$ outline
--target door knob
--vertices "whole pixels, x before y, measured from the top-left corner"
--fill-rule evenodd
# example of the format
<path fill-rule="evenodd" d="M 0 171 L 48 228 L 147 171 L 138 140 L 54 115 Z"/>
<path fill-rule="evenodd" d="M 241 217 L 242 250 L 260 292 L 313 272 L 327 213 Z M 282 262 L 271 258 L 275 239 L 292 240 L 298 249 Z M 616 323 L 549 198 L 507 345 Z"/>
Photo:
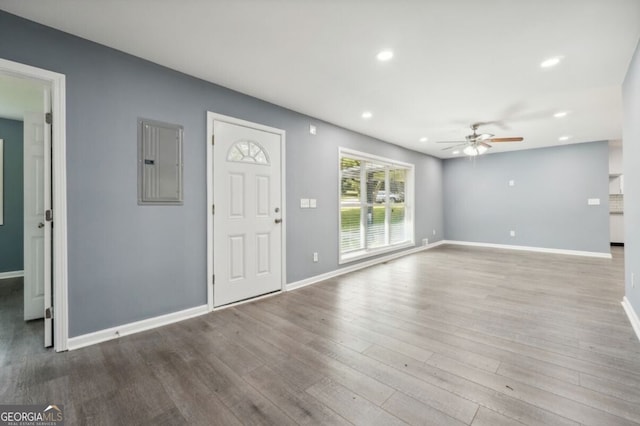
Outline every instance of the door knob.
<path fill-rule="evenodd" d="M 282 219 L 281 218 L 277 218 L 276 220 L 275 218 L 275 223 L 278 224 L 282 222 Z"/>
<path fill-rule="evenodd" d="M 38 228 L 43 228 L 45 226 L 44 223 L 40 222 L 38 225 Z"/>

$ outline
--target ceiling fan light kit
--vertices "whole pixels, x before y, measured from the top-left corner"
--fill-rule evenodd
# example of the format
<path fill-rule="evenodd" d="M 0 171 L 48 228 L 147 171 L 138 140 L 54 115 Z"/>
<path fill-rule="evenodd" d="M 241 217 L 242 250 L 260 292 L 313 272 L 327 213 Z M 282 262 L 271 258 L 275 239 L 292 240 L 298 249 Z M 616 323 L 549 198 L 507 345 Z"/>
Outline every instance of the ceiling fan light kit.
<path fill-rule="evenodd" d="M 482 145 L 470 145 L 466 147 L 465 147 L 463 151 L 466 155 L 470 156 L 474 156 L 481 155 L 489 150 L 488 149 L 487 147 Z"/>

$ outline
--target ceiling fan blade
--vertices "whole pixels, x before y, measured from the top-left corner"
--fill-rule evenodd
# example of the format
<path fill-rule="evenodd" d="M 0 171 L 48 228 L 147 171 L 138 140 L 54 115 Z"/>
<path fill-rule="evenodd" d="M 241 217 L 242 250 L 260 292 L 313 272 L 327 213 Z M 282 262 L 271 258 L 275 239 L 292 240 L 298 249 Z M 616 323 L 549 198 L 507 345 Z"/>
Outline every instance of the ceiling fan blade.
<path fill-rule="evenodd" d="M 489 149 L 490 148 L 492 148 L 492 146 L 484 142 L 480 141 L 478 142 L 477 143 L 477 144 L 485 147 Z"/>
<path fill-rule="evenodd" d="M 443 148 L 442 150 L 450 150 L 462 147 L 467 145 L 469 144 L 465 142 L 457 145 L 452 146 Z"/>
<path fill-rule="evenodd" d="M 534 111 L 527 113 L 519 114 L 515 114 L 508 119 L 509 122 L 522 122 L 531 121 L 548 118 L 556 111 L 553 110 L 537 110 L 539 111 Z"/>
<path fill-rule="evenodd" d="M 478 128 L 482 126 L 494 125 L 504 129 L 505 125 L 502 120 L 494 120 L 490 121 L 482 122 L 477 122 L 472 124 L 472 129 L 475 125 L 477 129 Z"/>
<path fill-rule="evenodd" d="M 467 141 L 437 141 L 434 143 L 459 143 L 457 144 L 463 143 L 467 143 Z"/>
<path fill-rule="evenodd" d="M 491 140 L 490 139 L 495 135 L 487 133 L 482 133 L 484 134 L 476 135 L 478 136 L 474 139 L 477 141 Z"/>
<path fill-rule="evenodd" d="M 494 138 L 488 139 L 488 141 L 493 143 L 500 142 L 518 142 L 523 141 L 523 138 L 521 137 L 508 137 L 504 138 Z"/>

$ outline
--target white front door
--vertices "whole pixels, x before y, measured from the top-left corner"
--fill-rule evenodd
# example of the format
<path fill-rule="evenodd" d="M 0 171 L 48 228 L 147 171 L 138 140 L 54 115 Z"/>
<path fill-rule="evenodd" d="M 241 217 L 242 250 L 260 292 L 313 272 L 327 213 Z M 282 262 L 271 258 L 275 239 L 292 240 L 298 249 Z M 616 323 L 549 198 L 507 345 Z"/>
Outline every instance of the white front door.
<path fill-rule="evenodd" d="M 281 157 L 283 134 L 243 125 L 215 120 L 213 128 L 215 143 L 213 150 L 213 185 L 215 212 L 213 229 L 214 306 L 220 306 L 277 291 L 282 289 L 282 246 L 283 239 L 281 182 L 282 178 Z"/>

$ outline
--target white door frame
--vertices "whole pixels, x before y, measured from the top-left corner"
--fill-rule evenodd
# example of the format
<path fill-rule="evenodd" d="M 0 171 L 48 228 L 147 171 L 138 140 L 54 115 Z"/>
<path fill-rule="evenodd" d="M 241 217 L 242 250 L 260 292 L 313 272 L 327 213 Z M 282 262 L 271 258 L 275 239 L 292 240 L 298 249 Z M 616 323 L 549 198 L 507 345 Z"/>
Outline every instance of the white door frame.
<path fill-rule="evenodd" d="M 286 280 L 286 226 L 287 222 L 286 217 L 286 166 L 285 155 L 286 142 L 285 138 L 286 132 L 283 130 L 259 124 L 212 112 L 207 111 L 207 132 L 206 147 L 207 169 L 206 183 L 207 189 L 207 300 L 209 312 L 214 310 L 213 289 L 213 281 L 214 267 L 213 258 L 214 252 L 213 245 L 214 231 L 213 210 L 214 196 L 213 173 L 214 156 L 213 151 L 214 120 L 247 127 L 280 135 L 281 147 L 280 145 L 281 157 L 281 193 L 282 223 L 281 230 L 282 234 L 281 243 L 281 266 L 282 270 L 281 277 L 281 290 L 285 290 Z M 234 305 L 233 303 L 216 309 L 222 309 Z M 255 300 L 261 296 L 254 298 L 248 300 Z"/>
<path fill-rule="evenodd" d="M 66 152 L 66 79 L 64 74 L 54 72 L 0 58 L 0 74 L 16 77 L 32 79 L 50 86 L 51 90 L 52 132 L 52 205 L 54 225 L 52 235 L 53 247 L 52 274 L 53 297 L 55 301 L 54 310 L 54 348 L 56 352 L 67 350 L 68 336 L 68 281 L 67 246 L 67 215 Z"/>

